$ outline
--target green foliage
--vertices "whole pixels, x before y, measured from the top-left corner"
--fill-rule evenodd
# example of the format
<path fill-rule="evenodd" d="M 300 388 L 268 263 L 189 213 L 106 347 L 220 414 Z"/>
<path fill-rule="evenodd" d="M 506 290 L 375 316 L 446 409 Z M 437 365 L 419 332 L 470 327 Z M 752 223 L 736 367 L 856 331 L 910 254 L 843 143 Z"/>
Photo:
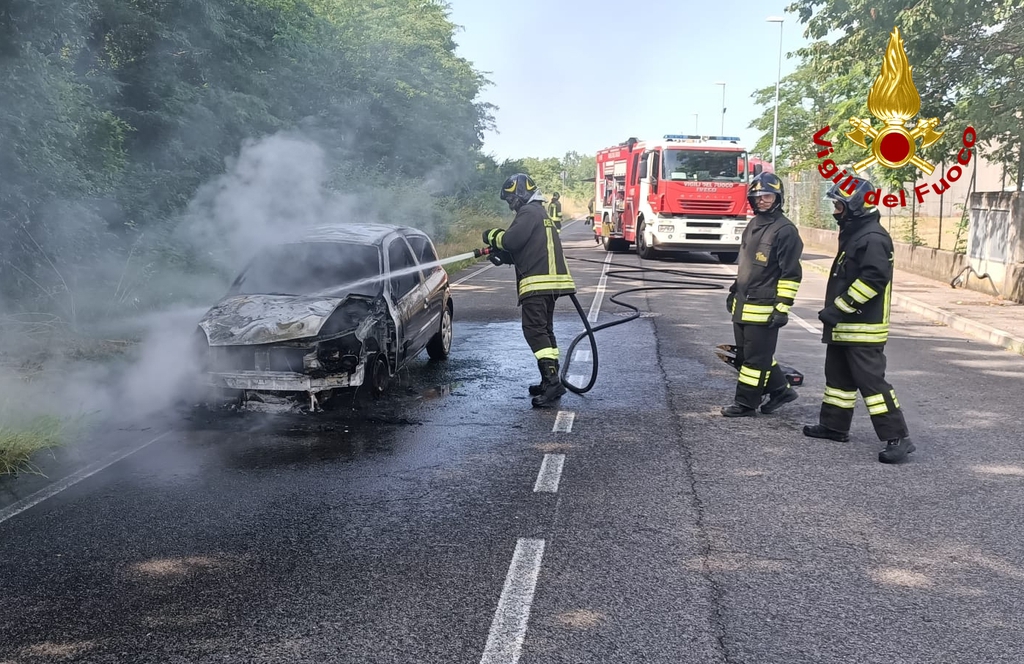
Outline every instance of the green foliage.
<path fill-rule="evenodd" d="M 596 163 L 594 155 L 583 155 L 571 150 L 561 159 L 553 157 L 540 159 L 530 157 L 514 160 L 506 160 L 499 169 L 504 177 L 519 172 L 525 172 L 531 176 L 547 197 L 558 191 L 562 199 L 578 201 L 584 204 L 592 198 L 595 190 L 594 179 L 596 171 Z M 561 173 L 565 173 L 564 181 Z"/>
<path fill-rule="evenodd" d="M 0 168 L 0 228 L 6 240 L 0 247 L 0 300 L 9 308 L 51 311 L 74 324 L 83 313 L 82 292 L 93 288 L 122 305 L 144 291 L 159 299 L 158 289 L 137 289 L 133 285 L 176 269 L 196 267 L 196 259 L 174 234 L 178 219 L 202 185 L 221 173 L 245 140 L 297 128 L 316 140 L 339 170 L 334 182 L 346 191 L 367 191 L 370 184 L 414 188 L 432 223 L 445 223 L 444 213 L 433 209 L 436 197 L 454 197 L 472 202 L 485 191 L 495 199 L 499 179 L 498 166 L 480 154 L 482 132 L 491 126 L 490 108 L 476 99 L 486 79 L 455 52 L 454 31 L 445 2 L 420 0 L 11 0 L 0 5 Z M 110 313 L 89 303 L 91 316 Z"/>
<path fill-rule="evenodd" d="M 812 134 L 827 123 L 838 138 L 849 129 L 849 117 L 869 118 L 866 107 L 867 92 L 876 77 L 893 27 L 899 26 L 922 104 L 919 118 L 938 118 L 945 136 L 920 154 L 934 163 L 959 151 L 962 130 L 969 125 L 976 128 L 980 142 L 988 147 L 987 156 L 1006 163 L 1018 176 L 1018 189 L 1024 185 L 1024 119 L 1019 112 L 1024 103 L 1024 19 L 1019 0 L 794 0 L 788 8 L 806 27 L 806 36 L 815 41 L 797 52 L 800 62 L 797 71 L 784 79 L 780 92 L 779 142 L 783 161 L 792 160 L 788 170 L 802 170 L 813 164 Z M 753 98 L 767 109 L 751 126 L 765 132 L 755 148 L 764 154 L 770 150 L 774 103 L 774 86 L 757 91 Z M 913 167 L 896 170 L 872 168 L 872 178 L 893 187 L 913 179 Z M 837 162 L 849 163 L 863 158 L 863 150 L 840 137 Z"/>

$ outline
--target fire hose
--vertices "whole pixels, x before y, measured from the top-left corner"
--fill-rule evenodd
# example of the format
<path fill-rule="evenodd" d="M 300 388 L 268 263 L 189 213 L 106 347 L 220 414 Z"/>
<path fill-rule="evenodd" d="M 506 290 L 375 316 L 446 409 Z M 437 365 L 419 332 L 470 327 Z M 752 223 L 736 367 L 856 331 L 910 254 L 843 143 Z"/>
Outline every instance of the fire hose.
<path fill-rule="evenodd" d="M 567 390 L 581 395 L 590 391 L 596 383 L 599 369 L 598 347 L 595 336 L 596 332 L 633 321 L 641 317 L 640 308 L 618 298 L 635 293 L 657 291 L 683 291 L 722 290 L 724 285 L 706 280 L 733 280 L 731 275 L 712 275 L 681 270 L 626 266 L 614 263 L 608 265 L 622 269 L 609 270 L 606 274 L 609 278 L 638 279 L 633 274 L 639 273 L 644 281 L 667 285 L 633 287 L 618 291 L 609 296 L 609 301 L 633 311 L 624 318 L 593 326 L 574 293 L 569 296 L 586 330 L 576 336 L 568 347 L 560 378 Z M 589 383 L 582 387 L 571 384 L 567 376 L 575 348 L 584 338 L 588 338 L 592 354 L 592 365 Z M 507 252 L 487 247 L 473 251 L 475 257 L 487 256 L 491 263 L 498 266 L 512 264 L 511 257 Z M 606 265 L 604 261 L 581 258 L 565 255 L 565 259 L 579 262 Z M 652 273 L 661 276 L 676 276 L 682 279 L 669 279 L 647 276 Z"/>

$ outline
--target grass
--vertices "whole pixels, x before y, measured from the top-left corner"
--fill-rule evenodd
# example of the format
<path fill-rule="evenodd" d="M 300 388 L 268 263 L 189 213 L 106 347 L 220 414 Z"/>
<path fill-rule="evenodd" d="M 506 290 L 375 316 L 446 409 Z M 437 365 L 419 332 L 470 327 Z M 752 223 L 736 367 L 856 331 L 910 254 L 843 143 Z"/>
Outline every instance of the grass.
<path fill-rule="evenodd" d="M 470 208 L 460 208 L 451 212 L 454 218 L 448 228 L 443 240 L 434 244 L 440 258 L 444 258 L 464 253 L 483 246 L 482 237 L 483 231 L 492 228 L 506 228 L 510 221 L 493 212 L 477 210 Z M 481 260 L 473 258 L 445 265 L 448 274 L 453 274 Z"/>
<path fill-rule="evenodd" d="M 9 412 L 5 412 L 0 415 L 0 475 L 27 472 L 41 474 L 37 467 L 32 463 L 32 458 L 39 452 L 61 446 L 65 443 L 68 430 L 68 421 L 52 415 L 42 415 L 26 418 L 11 417 Z"/>

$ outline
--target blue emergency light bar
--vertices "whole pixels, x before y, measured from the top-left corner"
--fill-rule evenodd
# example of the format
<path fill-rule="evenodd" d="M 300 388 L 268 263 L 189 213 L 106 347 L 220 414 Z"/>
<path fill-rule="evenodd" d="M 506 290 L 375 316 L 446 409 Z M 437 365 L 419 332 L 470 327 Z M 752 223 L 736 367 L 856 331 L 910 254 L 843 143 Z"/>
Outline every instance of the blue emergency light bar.
<path fill-rule="evenodd" d="M 706 141 L 713 140 L 737 142 L 741 141 L 740 137 L 728 136 L 711 136 L 689 135 L 665 135 L 663 140 L 670 141 Z"/>

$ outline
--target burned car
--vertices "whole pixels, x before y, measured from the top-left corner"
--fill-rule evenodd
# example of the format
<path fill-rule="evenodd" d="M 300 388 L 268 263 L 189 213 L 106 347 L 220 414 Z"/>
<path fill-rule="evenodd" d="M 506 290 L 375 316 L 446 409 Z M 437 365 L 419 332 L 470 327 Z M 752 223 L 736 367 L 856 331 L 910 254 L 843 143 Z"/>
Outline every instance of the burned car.
<path fill-rule="evenodd" d="M 226 296 L 204 315 L 197 331 L 201 366 L 207 387 L 245 403 L 266 404 L 265 411 L 298 403 L 315 411 L 334 391 L 366 385 L 376 397 L 385 392 L 392 377 L 424 350 L 436 361 L 448 358 L 452 341 L 453 307 L 447 273 L 439 264 L 431 238 L 414 228 L 374 225 L 346 225 L 314 229 L 296 242 L 269 247 L 254 257 L 236 278 Z"/>

